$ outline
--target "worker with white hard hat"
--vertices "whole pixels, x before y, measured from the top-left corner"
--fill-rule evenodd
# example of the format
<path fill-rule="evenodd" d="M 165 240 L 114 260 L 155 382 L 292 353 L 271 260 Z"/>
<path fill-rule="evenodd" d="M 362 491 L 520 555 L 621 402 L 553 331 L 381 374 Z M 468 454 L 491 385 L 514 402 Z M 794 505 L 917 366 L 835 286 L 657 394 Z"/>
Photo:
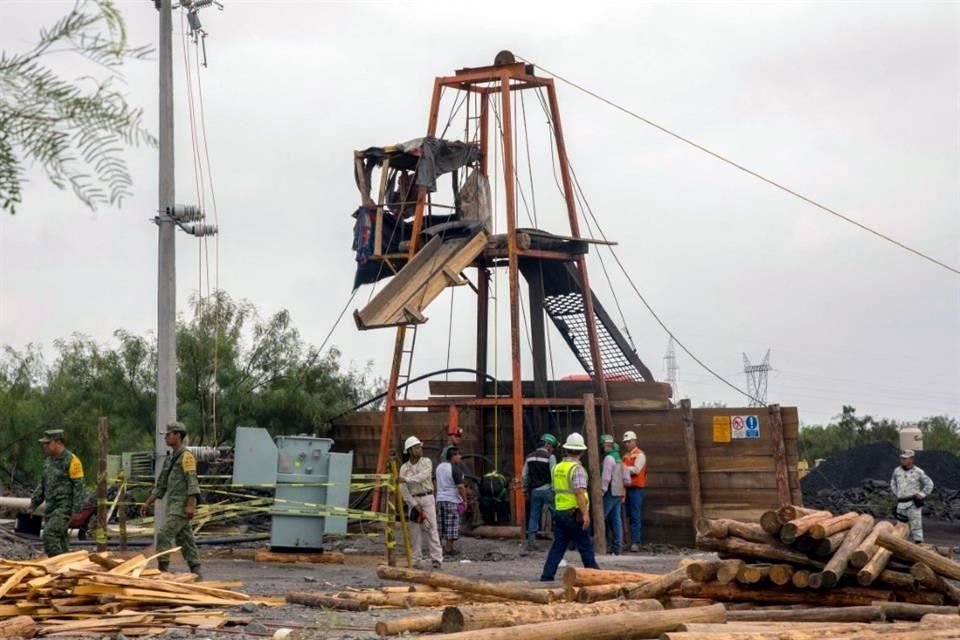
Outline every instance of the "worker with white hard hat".
<path fill-rule="evenodd" d="M 637 446 L 637 436 L 634 431 L 628 430 L 623 434 L 622 441 L 624 446 L 623 461 L 624 484 L 626 488 L 626 504 L 630 525 L 631 552 L 637 552 L 642 541 L 642 526 L 643 504 L 645 495 L 647 459 L 642 449 Z"/>
<path fill-rule="evenodd" d="M 580 460 L 587 447 L 582 436 L 577 433 L 570 433 L 563 446 L 566 454 L 564 460 L 556 464 L 552 473 L 552 483 L 555 496 L 554 507 L 554 538 L 546 559 L 541 576 L 541 581 L 552 581 L 570 542 L 574 542 L 579 552 L 584 567 L 598 569 L 593 544 L 587 489 L 588 475 Z"/>
<path fill-rule="evenodd" d="M 900 465 L 893 472 L 890 484 L 891 489 L 897 501 L 894 511 L 894 515 L 898 521 L 909 523 L 911 538 L 915 543 L 923 543 L 922 510 L 926 497 L 933 491 L 934 486 L 933 482 L 922 469 L 914 465 L 914 450 L 903 450 L 900 455 Z"/>
<path fill-rule="evenodd" d="M 443 554 L 439 538 L 433 481 L 433 469 L 431 461 L 423 455 L 422 442 L 415 436 L 409 436 L 404 443 L 404 452 L 408 457 L 399 470 L 400 491 L 407 509 L 412 560 L 418 568 L 423 568 L 422 533 L 427 537 L 429 553 L 433 568 L 442 568 Z"/>

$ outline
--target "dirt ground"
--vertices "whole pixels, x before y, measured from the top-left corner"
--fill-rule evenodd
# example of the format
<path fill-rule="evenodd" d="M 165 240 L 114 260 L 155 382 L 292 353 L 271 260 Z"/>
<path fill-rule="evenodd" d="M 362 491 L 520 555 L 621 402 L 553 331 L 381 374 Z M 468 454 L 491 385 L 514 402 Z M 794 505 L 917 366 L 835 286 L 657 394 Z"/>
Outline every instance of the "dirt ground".
<path fill-rule="evenodd" d="M 327 592 L 388 586 L 376 576 L 376 568 L 384 559 L 382 540 L 349 538 L 332 541 L 328 549 L 344 552 L 346 564 L 290 564 L 258 563 L 251 560 L 251 549 L 264 547 L 251 544 L 232 547 L 202 547 L 204 579 L 243 582 L 242 591 L 251 595 L 281 597 L 292 591 Z M 325 610 L 287 604 L 280 607 L 247 606 L 229 611 L 231 615 L 252 618 L 251 624 L 209 632 L 193 632 L 187 629 L 169 630 L 164 637 L 227 640 L 239 638 L 269 638 L 280 628 L 294 629 L 292 640 L 371 640 L 378 637 L 374 630 L 377 621 L 412 615 L 426 610 L 373 609 L 366 612 L 349 612 Z M 454 575 L 494 582 L 529 582 L 537 584 L 550 540 L 539 540 L 539 551 L 528 553 L 519 540 L 494 540 L 464 537 L 458 543 L 459 555 L 445 562 L 442 571 Z M 656 546 L 635 554 L 598 556 L 598 561 L 602 568 L 658 573 L 665 573 L 675 568 L 681 557 L 708 558 L 714 556 L 690 550 Z M 959 545 L 958 523 L 932 524 L 927 533 L 928 541 L 937 544 Z M 175 557 L 172 567 L 175 572 L 188 570 L 181 558 Z M 570 551 L 564 560 L 576 566 L 580 566 L 578 553 Z M 559 585 L 562 568 L 554 585 Z"/>
<path fill-rule="evenodd" d="M 391 584 L 377 578 L 376 567 L 383 559 L 382 549 L 349 542 L 336 546 L 346 547 L 346 563 L 342 565 L 322 564 L 262 564 L 239 558 L 230 558 L 225 550 L 212 550 L 204 555 L 204 578 L 211 580 L 236 580 L 244 583 L 243 590 L 250 595 L 282 596 L 291 591 L 324 592 L 355 588 L 375 588 Z M 254 615 L 257 621 L 245 628 L 239 627 L 232 633 L 197 633 L 197 638 L 267 637 L 281 627 L 294 628 L 299 638 L 353 640 L 378 638 L 373 628 L 377 621 L 416 614 L 417 610 L 374 609 L 366 612 L 327 611 L 294 605 L 286 605 L 279 608 L 247 607 L 253 611 L 235 610 L 236 615 Z M 460 542 L 461 555 L 444 563 L 443 571 L 458 576 L 496 582 L 538 581 L 550 541 L 540 541 L 540 550 L 528 554 L 518 541 L 463 538 Z M 599 556 L 597 561 L 604 568 L 663 573 L 675 568 L 681 553 L 645 553 Z M 579 555 L 569 551 L 565 560 L 579 567 Z M 190 637 L 188 632 L 171 631 L 172 637 Z M 175 563 L 174 570 L 186 568 Z M 710 554 L 691 554 L 706 557 Z"/>

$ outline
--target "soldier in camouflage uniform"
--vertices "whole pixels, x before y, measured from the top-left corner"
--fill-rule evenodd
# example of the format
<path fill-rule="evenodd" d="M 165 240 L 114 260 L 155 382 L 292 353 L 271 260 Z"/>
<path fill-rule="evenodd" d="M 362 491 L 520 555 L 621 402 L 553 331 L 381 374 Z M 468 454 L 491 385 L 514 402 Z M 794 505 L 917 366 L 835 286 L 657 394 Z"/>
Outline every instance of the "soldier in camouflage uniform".
<path fill-rule="evenodd" d="M 44 462 L 41 480 L 33 492 L 29 509 L 31 513 L 42 503 L 46 501 L 45 520 L 42 537 L 45 551 L 48 556 L 54 556 L 69 551 L 68 527 L 72 514 L 79 512 L 82 506 L 84 487 L 84 473 L 82 463 L 77 456 L 65 448 L 63 430 L 47 430 L 39 441 L 47 458 Z"/>
<path fill-rule="evenodd" d="M 900 456 L 900 466 L 894 470 L 891 480 L 891 489 L 897 500 L 895 511 L 897 520 L 909 523 L 912 542 L 923 543 L 922 512 L 923 501 L 933 491 L 934 485 L 932 480 L 927 476 L 923 470 L 913 464 L 914 451 L 905 449 Z"/>
<path fill-rule="evenodd" d="M 172 449 L 167 455 L 156 486 L 141 509 L 141 513 L 145 515 L 155 500 L 166 498 L 165 520 L 157 535 L 157 551 L 161 552 L 180 545 L 182 554 L 192 573 L 200 577 L 200 557 L 191 526 L 199 494 L 199 485 L 196 472 L 196 459 L 184 446 L 186 428 L 182 422 L 172 422 L 167 427 L 165 442 Z M 170 556 L 163 556 L 158 559 L 158 568 L 163 571 L 169 570 Z"/>

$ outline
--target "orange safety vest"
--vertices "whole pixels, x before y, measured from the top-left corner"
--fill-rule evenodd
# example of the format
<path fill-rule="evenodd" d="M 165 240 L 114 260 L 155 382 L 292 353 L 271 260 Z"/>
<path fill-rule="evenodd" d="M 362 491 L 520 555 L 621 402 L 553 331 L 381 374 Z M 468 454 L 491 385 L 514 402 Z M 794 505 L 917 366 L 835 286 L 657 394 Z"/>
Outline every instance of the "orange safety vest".
<path fill-rule="evenodd" d="M 646 485 L 647 471 L 647 466 L 645 463 L 642 471 L 637 475 L 630 474 L 630 480 L 627 486 L 631 488 L 644 488 Z M 631 452 L 624 454 L 622 458 L 625 471 L 632 468 L 638 456 L 644 452 L 638 447 Z"/>

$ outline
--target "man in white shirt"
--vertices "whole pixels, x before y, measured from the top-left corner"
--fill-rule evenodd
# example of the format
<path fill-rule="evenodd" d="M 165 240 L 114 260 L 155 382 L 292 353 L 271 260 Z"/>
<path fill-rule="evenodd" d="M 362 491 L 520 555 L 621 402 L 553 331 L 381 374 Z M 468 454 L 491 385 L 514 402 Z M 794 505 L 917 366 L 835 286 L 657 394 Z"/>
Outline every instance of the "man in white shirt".
<path fill-rule="evenodd" d="M 411 556 L 416 566 L 422 565 L 423 554 L 421 533 L 425 533 L 427 537 L 430 557 L 434 568 L 442 568 L 443 555 L 438 535 L 436 507 L 433 491 L 433 470 L 431 461 L 423 455 L 422 443 L 417 437 L 411 436 L 405 441 L 404 449 L 409 458 L 400 468 L 399 473 L 400 491 L 407 508 L 409 534 L 411 547 Z"/>

